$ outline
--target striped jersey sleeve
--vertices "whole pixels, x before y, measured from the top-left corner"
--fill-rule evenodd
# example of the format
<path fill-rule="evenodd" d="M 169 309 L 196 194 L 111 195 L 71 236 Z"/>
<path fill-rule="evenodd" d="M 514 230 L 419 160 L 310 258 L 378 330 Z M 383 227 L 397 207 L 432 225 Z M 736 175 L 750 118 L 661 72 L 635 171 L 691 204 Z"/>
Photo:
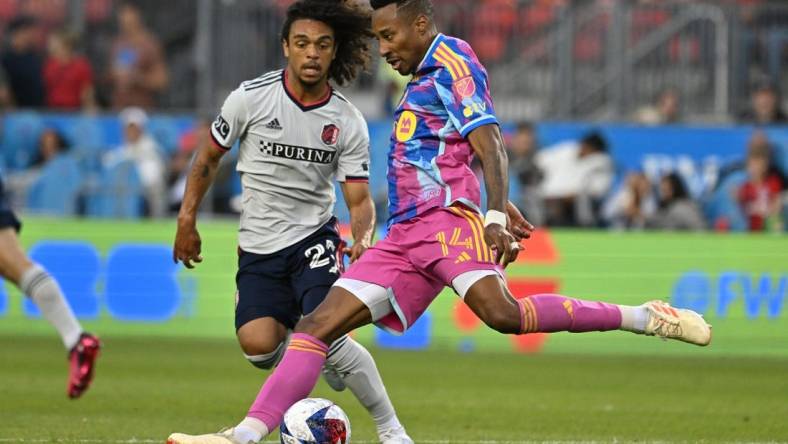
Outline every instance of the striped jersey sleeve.
<path fill-rule="evenodd" d="M 445 68 L 436 78 L 435 85 L 439 96 L 452 122 L 462 137 L 466 138 L 469 133 L 480 126 L 488 124 L 498 124 L 489 90 L 487 74 L 485 69 L 478 61 L 469 46 L 464 50 L 457 46 L 453 47 L 446 42 L 441 42 L 434 50 L 432 56 L 437 63 Z"/>
<path fill-rule="evenodd" d="M 350 117 L 349 121 L 347 135 L 341 136 L 343 141 L 338 161 L 337 176 L 337 181 L 342 182 L 369 182 L 370 140 L 366 122 L 358 110 L 354 110 L 357 111 Z"/>

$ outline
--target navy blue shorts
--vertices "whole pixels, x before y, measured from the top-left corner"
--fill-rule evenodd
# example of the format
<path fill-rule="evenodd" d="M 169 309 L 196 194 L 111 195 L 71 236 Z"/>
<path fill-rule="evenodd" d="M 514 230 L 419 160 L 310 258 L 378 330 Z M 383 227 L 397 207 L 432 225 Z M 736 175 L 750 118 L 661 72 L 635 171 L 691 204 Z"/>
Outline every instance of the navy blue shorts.
<path fill-rule="evenodd" d="M 263 255 L 239 250 L 238 271 L 236 277 L 236 282 L 238 291 L 235 318 L 236 330 L 249 321 L 265 317 L 272 317 L 290 329 L 294 328 L 300 317 L 313 311 L 325 298 L 330 288 L 343 270 L 342 251 L 343 246 L 335 218 L 307 238 L 291 246 L 277 252 Z"/>
<path fill-rule="evenodd" d="M 21 223 L 13 212 L 10 208 L 6 199 L 3 187 L 2 178 L 0 178 L 0 229 L 4 229 L 10 227 L 14 227 L 15 231 L 19 232 L 21 228 Z"/>

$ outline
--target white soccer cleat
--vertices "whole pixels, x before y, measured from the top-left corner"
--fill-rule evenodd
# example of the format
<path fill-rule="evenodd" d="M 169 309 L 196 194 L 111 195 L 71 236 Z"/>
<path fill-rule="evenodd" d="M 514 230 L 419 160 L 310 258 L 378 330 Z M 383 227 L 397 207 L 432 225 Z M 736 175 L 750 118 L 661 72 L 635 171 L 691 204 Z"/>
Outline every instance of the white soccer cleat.
<path fill-rule="evenodd" d="M 664 301 L 652 301 L 644 304 L 649 316 L 645 329 L 644 334 L 657 336 L 668 339 L 674 339 L 701 346 L 705 346 L 709 344 L 712 338 L 711 325 L 707 324 L 701 315 L 689 309 L 677 309 L 672 307 Z"/>
<path fill-rule="evenodd" d="M 334 390 L 338 392 L 342 392 L 346 389 L 346 385 L 338 371 L 332 366 L 328 364 L 324 364 L 322 371 L 323 376 L 328 385 Z"/>
<path fill-rule="evenodd" d="M 389 429 L 384 431 L 379 434 L 379 438 L 382 444 L 414 444 L 414 442 L 407 434 L 404 428 L 400 426 L 400 427 L 393 429 Z"/>
<path fill-rule="evenodd" d="M 168 444 L 257 444 L 251 441 L 242 443 L 234 439 L 233 434 L 233 428 L 227 428 L 217 433 L 200 435 L 190 435 L 179 433 L 174 433 L 169 436 L 166 442 Z"/>

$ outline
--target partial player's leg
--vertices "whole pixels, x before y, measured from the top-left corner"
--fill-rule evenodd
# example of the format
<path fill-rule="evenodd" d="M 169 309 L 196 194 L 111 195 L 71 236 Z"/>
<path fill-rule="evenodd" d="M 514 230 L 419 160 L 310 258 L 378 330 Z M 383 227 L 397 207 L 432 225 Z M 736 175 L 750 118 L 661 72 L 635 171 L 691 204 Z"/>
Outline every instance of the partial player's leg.
<path fill-rule="evenodd" d="M 327 344 L 357 328 L 370 323 L 372 319 L 369 308 L 355 296 L 343 288 L 333 287 L 323 303 L 313 312 L 302 319 L 298 324 L 280 363 L 266 381 L 244 420 L 229 433 L 193 436 L 177 433 L 169 436 L 168 444 L 227 443 L 256 443 L 276 429 L 288 408 L 299 400 L 306 398 L 313 389 L 320 374 L 320 369 L 325 363 L 328 350 Z"/>
<path fill-rule="evenodd" d="M 399 420 L 374 360 L 367 349 L 346 334 L 333 342 L 328 351 L 326 363 L 323 368 L 323 375 L 334 389 L 337 382 L 348 387 L 374 420 L 380 441 L 385 444 L 412 444 L 412 440 L 408 435 Z M 382 317 L 381 309 L 388 313 L 391 308 L 386 289 L 376 285 L 342 278 L 337 285 L 349 291 L 364 301 L 368 301 L 367 307 L 372 306 L 378 317 Z M 324 300 L 327 289 L 316 287 L 304 292 L 303 305 L 305 314 L 311 312 Z M 377 306 L 370 301 L 379 301 Z M 374 313 L 371 319 L 376 319 Z"/>
<path fill-rule="evenodd" d="M 30 261 L 20 246 L 16 232 L 17 224 L 9 227 L 7 223 L 10 217 L 15 220 L 12 213 L 0 210 L 0 237 L 0 274 L 13 283 L 36 304 L 43 316 L 58 332 L 65 347 L 69 352 L 70 367 L 67 391 L 68 397 L 77 398 L 88 388 L 92 380 L 95 361 L 99 353 L 100 343 L 97 337 L 84 332 L 66 301 L 58 284 L 43 267 Z"/>
<path fill-rule="evenodd" d="M 485 243 L 483 236 L 483 221 L 478 213 L 462 206 L 456 206 L 430 213 L 422 217 L 423 221 L 416 231 L 421 234 L 422 242 L 414 248 L 415 254 L 423 260 L 419 263 L 423 269 L 432 271 L 444 284 L 452 286 L 474 312 L 490 327 L 504 333 L 517 334 L 564 331 L 578 332 L 615 330 L 619 329 L 680 340 L 700 345 L 707 345 L 711 338 L 710 328 L 697 313 L 687 310 L 676 310 L 662 302 L 651 302 L 637 307 L 623 306 L 600 302 L 585 301 L 552 294 L 541 294 L 519 299 L 512 297 L 505 285 L 502 271 L 495 263 L 495 254 Z"/>
<path fill-rule="evenodd" d="M 708 345 L 711 339 L 711 329 L 701 316 L 690 310 L 672 308 L 667 303 L 655 301 L 639 306 L 628 306 L 576 299 L 556 294 L 539 294 L 519 299 L 513 298 L 499 276 L 485 276 L 473 282 L 464 294 L 464 301 L 488 326 L 503 333 L 522 334 L 537 332 L 556 332 L 560 331 L 579 332 L 621 330 L 679 340 L 702 346 Z M 455 278 L 455 288 L 462 287 L 461 281 L 474 279 L 473 271 Z"/>

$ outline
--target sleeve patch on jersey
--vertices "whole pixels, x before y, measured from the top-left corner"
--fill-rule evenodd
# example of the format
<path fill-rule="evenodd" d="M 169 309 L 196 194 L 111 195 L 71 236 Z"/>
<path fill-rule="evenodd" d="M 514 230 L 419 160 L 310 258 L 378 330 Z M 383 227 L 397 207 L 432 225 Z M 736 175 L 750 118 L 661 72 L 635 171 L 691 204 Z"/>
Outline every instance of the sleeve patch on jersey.
<path fill-rule="evenodd" d="M 472 76 L 467 76 L 457 80 L 453 84 L 453 88 L 456 95 L 463 99 L 472 97 L 476 94 L 476 89 L 475 82 Z"/>
<path fill-rule="evenodd" d="M 218 115 L 213 125 L 217 132 L 223 139 L 227 139 L 230 133 L 230 126 L 228 122 L 220 115 Z"/>

